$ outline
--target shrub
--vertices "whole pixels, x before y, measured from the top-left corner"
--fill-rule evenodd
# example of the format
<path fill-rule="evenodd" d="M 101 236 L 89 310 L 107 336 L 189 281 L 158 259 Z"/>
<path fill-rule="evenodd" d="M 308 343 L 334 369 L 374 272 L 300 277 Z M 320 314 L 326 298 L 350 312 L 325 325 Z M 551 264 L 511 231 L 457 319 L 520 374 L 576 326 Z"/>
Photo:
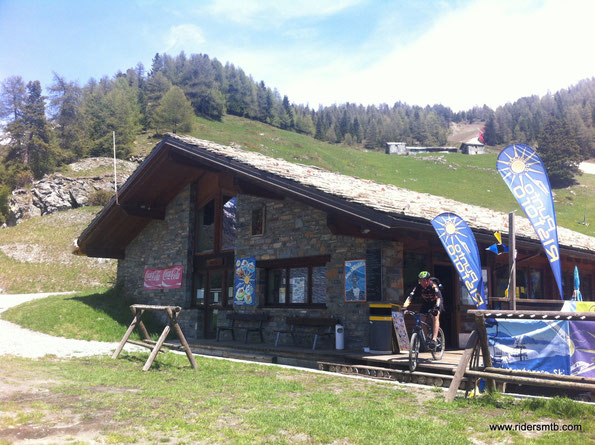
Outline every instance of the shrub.
<path fill-rule="evenodd" d="M 108 204 L 113 195 L 113 192 L 106 190 L 95 190 L 89 194 L 88 202 L 90 206 L 104 206 Z"/>

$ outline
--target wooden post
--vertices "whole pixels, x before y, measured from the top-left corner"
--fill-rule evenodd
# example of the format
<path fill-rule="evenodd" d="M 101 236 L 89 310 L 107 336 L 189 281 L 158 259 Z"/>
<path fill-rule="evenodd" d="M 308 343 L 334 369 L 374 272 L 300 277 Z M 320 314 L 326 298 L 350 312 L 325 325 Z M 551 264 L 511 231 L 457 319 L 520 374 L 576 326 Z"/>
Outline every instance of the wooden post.
<path fill-rule="evenodd" d="M 111 358 L 116 359 L 121 352 L 125 344 L 128 340 L 134 329 L 139 322 L 144 310 L 139 310 L 138 312 L 133 308 L 131 306 L 134 316 L 134 318 L 125 334 L 114 353 Z"/>
<path fill-rule="evenodd" d="M 595 391 L 595 385 L 588 383 L 581 383 L 551 378 L 552 377 L 546 378 L 526 377 L 481 371 L 470 370 L 466 371 L 467 376 L 472 376 L 489 379 L 494 379 L 515 384 L 522 384 L 532 386 L 545 386 L 555 388 L 591 392 Z"/>
<path fill-rule="evenodd" d="M 509 258 L 510 274 L 508 291 L 510 300 L 512 305 L 511 309 L 516 311 L 516 246 L 515 223 L 514 212 L 509 212 Z"/>
<path fill-rule="evenodd" d="M 464 376 L 465 372 L 470 360 L 474 350 L 478 342 L 479 337 L 477 332 L 475 329 L 471 334 L 467 343 L 466 348 L 460 360 L 454 376 L 449 387 L 449 389 L 446 395 L 446 401 L 451 402 L 455 399 L 456 393 Z"/>
<path fill-rule="evenodd" d="M 183 333 L 177 321 L 177 317 L 180 311 L 176 311 L 174 316 L 171 309 L 168 307 L 167 312 L 174 330 L 180 341 L 193 368 L 195 369 L 197 368 L 197 364 Z M 246 332 L 246 337 L 248 334 Z"/>
<path fill-rule="evenodd" d="M 158 353 L 171 329 L 169 324 L 165 326 L 163 331 L 151 353 L 142 370 L 147 371 L 150 367 L 155 359 Z"/>
<path fill-rule="evenodd" d="M 145 326 L 142 321 L 142 320 L 139 319 L 138 323 L 138 327 L 143 337 L 143 340 L 149 340 L 150 336 Z M 134 315 L 136 311 L 136 309 L 133 304 L 132 306 L 131 304 L 130 309 Z M 144 312 L 144 308 L 140 311 Z"/>
<path fill-rule="evenodd" d="M 479 337 L 479 343 L 481 348 L 484 366 L 485 367 L 492 367 L 492 363 L 489 348 L 488 338 L 485 323 L 484 317 L 480 315 L 475 315 L 475 321 L 477 330 Z M 487 379 L 487 387 L 489 392 L 495 392 L 495 383 L 493 379 Z"/>

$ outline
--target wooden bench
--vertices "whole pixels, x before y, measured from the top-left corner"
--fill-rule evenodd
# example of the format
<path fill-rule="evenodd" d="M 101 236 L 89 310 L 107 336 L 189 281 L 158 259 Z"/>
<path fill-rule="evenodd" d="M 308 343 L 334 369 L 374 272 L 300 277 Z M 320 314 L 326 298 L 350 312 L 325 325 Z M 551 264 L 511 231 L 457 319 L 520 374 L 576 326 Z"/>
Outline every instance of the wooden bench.
<path fill-rule="evenodd" d="M 281 334 L 290 334 L 292 337 L 294 345 L 297 345 L 296 334 L 311 334 L 314 336 L 312 350 L 315 350 L 319 337 L 335 335 L 334 334 L 335 325 L 339 323 L 339 320 L 335 318 L 315 317 L 287 317 L 286 320 L 287 329 L 281 329 L 275 330 L 276 333 L 275 348 L 278 344 Z"/>
<path fill-rule="evenodd" d="M 235 329 L 245 330 L 246 331 L 244 343 L 247 343 L 249 333 L 253 332 L 259 334 L 261 342 L 264 342 L 262 328 L 263 330 L 263 323 L 269 320 L 270 316 L 266 313 L 231 312 L 227 313 L 227 319 L 232 323 L 228 325 L 217 326 L 216 341 L 219 341 L 221 332 L 230 331 L 233 340 L 235 341 Z"/>

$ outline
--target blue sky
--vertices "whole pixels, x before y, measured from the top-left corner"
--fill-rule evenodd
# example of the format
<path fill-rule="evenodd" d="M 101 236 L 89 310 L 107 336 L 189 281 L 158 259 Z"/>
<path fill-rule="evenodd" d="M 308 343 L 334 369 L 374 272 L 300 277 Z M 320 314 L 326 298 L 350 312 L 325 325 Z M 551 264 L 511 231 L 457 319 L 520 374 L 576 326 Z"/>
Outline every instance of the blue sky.
<path fill-rule="evenodd" d="M 0 80 L 12 75 L 20 75 L 26 80 L 40 80 L 44 88 L 51 84 L 54 72 L 83 85 L 92 77 L 110 76 L 142 62 L 148 70 L 155 53 L 203 53 L 242 68 L 245 72 L 288 95 L 291 101 L 312 106 L 349 102 L 368 104 L 403 102 L 419 105 L 441 103 L 457 111 L 486 103 L 493 108 L 526 95 L 554 92 L 595 74 L 593 18 L 595 14 L 595 0 L 422 0 L 396 1 L 370 0 L 193 0 L 0 0 Z"/>

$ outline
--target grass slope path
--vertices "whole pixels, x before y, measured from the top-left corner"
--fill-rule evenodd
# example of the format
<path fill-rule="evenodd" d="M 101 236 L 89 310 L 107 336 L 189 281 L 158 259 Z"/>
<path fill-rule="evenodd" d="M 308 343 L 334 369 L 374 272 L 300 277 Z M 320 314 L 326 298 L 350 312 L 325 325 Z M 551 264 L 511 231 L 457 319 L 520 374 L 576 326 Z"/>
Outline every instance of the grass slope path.
<path fill-rule="evenodd" d="M 80 340 L 57 337 L 29 330 L 7 321 L 0 319 L 0 355 L 11 355 L 29 358 L 38 358 L 48 355 L 53 355 L 59 357 L 79 357 L 112 354 L 119 343 Z M 39 293 L 37 294 L 0 294 L 0 313 L 12 307 L 34 299 L 43 298 L 57 293 Z M 147 351 L 143 348 L 127 344 L 124 349 L 129 352 Z"/>

